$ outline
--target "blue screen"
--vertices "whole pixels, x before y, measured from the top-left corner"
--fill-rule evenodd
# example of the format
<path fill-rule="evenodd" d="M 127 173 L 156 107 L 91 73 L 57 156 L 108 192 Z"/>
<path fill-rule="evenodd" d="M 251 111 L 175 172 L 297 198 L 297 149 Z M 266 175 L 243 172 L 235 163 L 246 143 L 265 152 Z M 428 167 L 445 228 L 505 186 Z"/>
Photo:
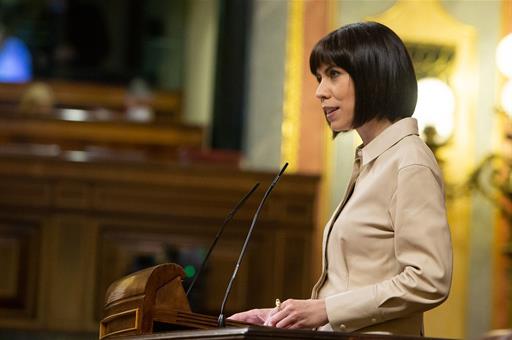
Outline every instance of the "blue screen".
<path fill-rule="evenodd" d="M 8 37 L 0 47 L 0 82 L 21 83 L 30 81 L 32 78 L 32 60 L 31 55 L 25 43 L 21 40 L 15 37 Z"/>

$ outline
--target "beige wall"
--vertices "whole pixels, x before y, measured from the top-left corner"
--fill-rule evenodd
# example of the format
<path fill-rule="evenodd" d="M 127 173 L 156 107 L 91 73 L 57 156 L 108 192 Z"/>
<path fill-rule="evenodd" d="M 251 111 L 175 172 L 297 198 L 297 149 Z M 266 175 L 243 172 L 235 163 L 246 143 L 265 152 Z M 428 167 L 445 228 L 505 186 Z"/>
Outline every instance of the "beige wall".
<path fill-rule="evenodd" d="M 185 62 L 184 79 L 184 121 L 188 123 L 200 125 L 207 127 L 210 125 L 213 109 L 214 81 L 216 61 L 216 53 L 218 29 L 218 0 L 187 0 L 187 9 L 185 46 L 184 57 Z"/>
<path fill-rule="evenodd" d="M 253 12 L 249 52 L 249 76 L 247 92 L 247 112 L 244 143 L 244 167 L 249 169 L 274 170 L 280 168 L 281 125 L 283 112 L 283 90 L 285 58 L 286 23 L 288 6 L 287 1 L 255 0 L 253 4 Z"/>

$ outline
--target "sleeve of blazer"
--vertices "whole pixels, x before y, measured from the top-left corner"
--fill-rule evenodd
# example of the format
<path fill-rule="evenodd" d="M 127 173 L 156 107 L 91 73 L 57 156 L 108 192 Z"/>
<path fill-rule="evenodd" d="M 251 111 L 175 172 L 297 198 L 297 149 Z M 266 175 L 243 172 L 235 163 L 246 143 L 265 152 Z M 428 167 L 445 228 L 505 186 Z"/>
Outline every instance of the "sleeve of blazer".
<path fill-rule="evenodd" d="M 410 165 L 401 169 L 398 174 L 397 188 L 391 200 L 389 212 L 394 232 L 394 244 L 396 259 L 402 269 L 400 273 L 384 281 L 327 297 L 325 301 L 329 322 L 334 329 L 341 329 L 352 331 L 371 325 L 433 308 L 441 303 L 447 298 L 451 284 L 452 266 L 452 252 L 450 232 L 447 222 L 442 185 L 442 181 L 439 176 L 435 176 L 430 168 L 420 165 Z"/>

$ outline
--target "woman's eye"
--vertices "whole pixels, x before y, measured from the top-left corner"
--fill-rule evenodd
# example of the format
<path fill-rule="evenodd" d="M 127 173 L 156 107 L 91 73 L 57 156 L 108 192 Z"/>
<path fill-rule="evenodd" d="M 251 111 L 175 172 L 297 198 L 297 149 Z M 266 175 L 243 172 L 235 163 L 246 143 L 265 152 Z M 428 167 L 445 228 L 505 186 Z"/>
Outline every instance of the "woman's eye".
<path fill-rule="evenodd" d="M 316 76 L 316 79 L 318 83 L 320 83 L 322 79 L 321 76 Z"/>
<path fill-rule="evenodd" d="M 342 73 L 336 70 L 332 69 L 329 72 L 329 77 L 331 78 L 335 78 L 341 74 Z"/>

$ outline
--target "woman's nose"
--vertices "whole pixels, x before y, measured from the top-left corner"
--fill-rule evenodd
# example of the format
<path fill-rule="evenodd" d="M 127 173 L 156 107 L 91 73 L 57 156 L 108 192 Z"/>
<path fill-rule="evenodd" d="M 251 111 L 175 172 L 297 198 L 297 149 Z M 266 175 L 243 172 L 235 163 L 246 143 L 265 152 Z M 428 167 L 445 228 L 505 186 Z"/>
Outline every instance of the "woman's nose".
<path fill-rule="evenodd" d="M 318 85 L 316 90 L 315 95 L 320 101 L 322 101 L 327 98 L 328 98 L 328 92 L 325 85 L 323 81 L 321 81 Z"/>

